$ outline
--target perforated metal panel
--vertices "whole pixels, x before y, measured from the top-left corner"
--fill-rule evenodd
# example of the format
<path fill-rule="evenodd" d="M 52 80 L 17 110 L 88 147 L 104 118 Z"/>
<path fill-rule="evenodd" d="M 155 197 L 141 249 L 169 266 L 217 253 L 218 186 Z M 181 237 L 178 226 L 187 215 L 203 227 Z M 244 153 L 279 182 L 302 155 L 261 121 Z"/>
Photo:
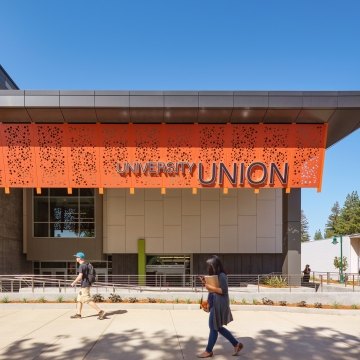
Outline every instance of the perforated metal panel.
<path fill-rule="evenodd" d="M 273 187 L 313 187 L 320 189 L 327 131 L 326 125 L 295 124 L 291 125 L 240 124 L 212 125 L 197 124 L 183 125 L 158 124 L 154 125 L 141 124 L 16 124 L 0 124 L 0 186 L 5 187 L 64 187 L 77 188 L 81 187 L 100 188 L 134 187 L 153 188 L 166 187 L 173 188 L 202 187 L 194 171 L 175 174 L 154 174 L 122 176 L 116 171 L 116 163 L 179 162 L 202 163 L 207 177 L 213 164 L 222 162 L 231 170 L 233 165 L 243 163 L 245 168 L 255 162 L 261 162 L 267 165 L 274 162 L 280 169 L 286 162 L 289 167 L 289 179 L 287 184 L 283 184 L 276 178 Z M 251 187 L 247 180 L 241 185 L 234 186 Z M 232 186 L 226 177 L 223 186 Z M 272 186 L 267 183 L 262 187 Z"/>

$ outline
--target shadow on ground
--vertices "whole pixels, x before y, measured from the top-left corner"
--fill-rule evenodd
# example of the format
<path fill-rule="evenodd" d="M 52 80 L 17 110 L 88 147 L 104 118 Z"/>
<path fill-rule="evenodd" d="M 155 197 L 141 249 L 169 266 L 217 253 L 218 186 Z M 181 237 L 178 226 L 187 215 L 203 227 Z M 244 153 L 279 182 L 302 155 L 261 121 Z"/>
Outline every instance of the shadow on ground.
<path fill-rule="evenodd" d="M 72 337 L 68 334 L 57 336 L 53 343 L 45 343 L 28 337 L 14 343 L 0 353 L 0 358 L 17 360 L 30 359 L 43 359 L 48 358 L 60 360 L 77 359 L 98 359 L 107 360 L 122 359 L 126 360 L 133 359 L 164 359 L 168 360 L 179 359 L 196 359 L 196 353 L 203 351 L 206 339 L 195 336 L 187 337 L 171 335 L 165 329 L 147 336 L 141 329 L 134 328 L 122 333 L 110 333 L 104 334 L 97 340 L 81 337 L 75 346 L 71 348 L 62 346 Z M 244 337 L 239 339 L 246 345 L 239 358 L 260 360 L 265 359 L 293 360 L 300 359 L 314 359 L 319 360 L 342 359 L 346 360 L 358 359 L 360 344 L 360 338 L 324 327 L 298 327 L 295 332 L 279 333 L 274 330 L 265 330 L 258 333 L 256 338 Z M 232 347 L 220 335 L 214 350 L 214 356 L 222 359 L 227 358 L 232 358 L 231 353 Z"/>

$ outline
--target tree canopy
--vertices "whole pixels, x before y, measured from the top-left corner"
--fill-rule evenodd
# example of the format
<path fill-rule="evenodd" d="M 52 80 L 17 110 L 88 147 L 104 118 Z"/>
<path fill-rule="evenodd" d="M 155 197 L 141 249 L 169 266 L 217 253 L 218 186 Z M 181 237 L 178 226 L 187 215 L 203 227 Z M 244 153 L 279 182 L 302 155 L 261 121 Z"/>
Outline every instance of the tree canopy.
<path fill-rule="evenodd" d="M 310 240 L 309 229 L 309 224 L 307 219 L 303 210 L 301 210 L 301 242 L 305 242 Z"/>
<path fill-rule="evenodd" d="M 357 191 L 353 191 L 352 193 L 347 195 L 344 204 L 341 209 L 338 202 L 333 205 L 332 209 L 325 227 L 325 237 L 329 238 L 335 235 L 348 235 L 358 233 L 360 233 L 360 200 Z"/>

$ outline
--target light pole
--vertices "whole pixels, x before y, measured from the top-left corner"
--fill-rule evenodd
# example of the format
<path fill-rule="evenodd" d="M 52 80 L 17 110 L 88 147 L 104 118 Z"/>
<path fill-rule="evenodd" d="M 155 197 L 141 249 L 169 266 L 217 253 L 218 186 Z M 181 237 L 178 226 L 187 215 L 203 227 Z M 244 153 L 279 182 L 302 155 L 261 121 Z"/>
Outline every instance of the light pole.
<path fill-rule="evenodd" d="M 337 237 L 341 238 L 340 239 L 340 283 L 342 283 L 344 282 L 343 269 L 343 254 L 342 239 L 342 235 L 335 235 L 333 238 L 332 244 L 336 245 L 337 243 L 338 245 Z"/>

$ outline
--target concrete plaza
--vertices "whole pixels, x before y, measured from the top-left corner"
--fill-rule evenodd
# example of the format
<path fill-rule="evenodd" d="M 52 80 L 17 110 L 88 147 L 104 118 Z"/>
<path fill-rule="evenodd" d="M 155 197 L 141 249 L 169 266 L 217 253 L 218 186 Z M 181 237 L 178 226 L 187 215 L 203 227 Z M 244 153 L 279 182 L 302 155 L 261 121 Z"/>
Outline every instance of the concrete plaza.
<path fill-rule="evenodd" d="M 208 329 L 208 315 L 195 305 L 175 304 L 100 304 L 107 312 L 107 317 L 102 321 L 98 320 L 92 309 L 86 305 L 83 314 L 83 318 L 79 320 L 69 319 L 75 310 L 75 304 L 0 304 L 0 359 L 97 359 L 155 360 L 164 359 L 196 359 L 196 354 L 203 351 L 207 343 Z M 278 359 L 285 360 L 308 359 L 321 360 L 358 359 L 360 346 L 360 311 L 353 310 L 340 310 L 272 308 L 256 306 L 233 306 L 234 321 L 227 326 L 245 346 L 238 359 Z M 214 352 L 214 358 L 219 360 L 232 358 L 232 346 L 219 336 Z"/>

